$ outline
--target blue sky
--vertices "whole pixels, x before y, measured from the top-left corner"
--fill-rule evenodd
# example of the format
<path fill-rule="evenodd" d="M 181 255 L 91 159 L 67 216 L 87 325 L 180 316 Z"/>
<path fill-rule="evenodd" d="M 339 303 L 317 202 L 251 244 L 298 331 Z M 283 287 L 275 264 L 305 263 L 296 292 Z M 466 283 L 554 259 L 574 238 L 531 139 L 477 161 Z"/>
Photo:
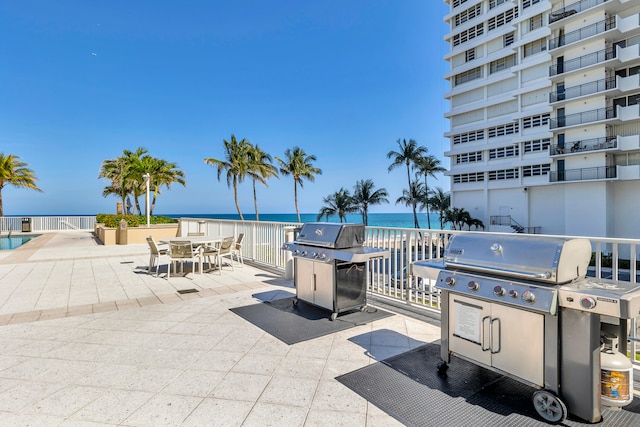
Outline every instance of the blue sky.
<path fill-rule="evenodd" d="M 387 152 L 397 149 L 398 138 L 413 138 L 449 167 L 443 155 L 449 143 L 442 135 L 449 127 L 443 116 L 449 105 L 442 97 L 446 91 L 444 54 L 448 51 L 442 37 L 447 30 L 442 18 L 449 8 L 440 0 L 395 0 L 93 1 L 45 1 L 0 2 L 0 152 L 18 155 L 36 174 L 43 193 L 7 187 L 2 191 L 5 215 L 80 214 L 115 213 L 116 197 L 101 197 L 106 182 L 97 178 L 102 160 L 119 157 L 124 149 L 147 148 L 152 156 L 175 162 L 186 175 L 187 187 L 175 185 L 158 197 L 155 213 L 236 213 L 232 192 L 203 158 L 223 158 L 222 141 L 234 134 L 259 146 L 269 154 L 282 157 L 287 148 L 298 146 L 317 157 L 316 165 L 324 172 L 298 192 L 301 213 L 317 213 L 322 205 L 322 198 L 344 187 L 351 190 L 357 180 L 368 178 L 389 191 L 391 204 L 374 208 L 371 212 L 407 212 L 408 208 L 394 203 L 406 186 L 406 172 L 399 168 L 389 174 Z M 294 213 L 292 177 L 280 177 L 257 189 L 260 213 Z M 242 213 L 254 213 L 250 180 L 240 185 Z M 448 179 L 441 175 L 429 185 L 449 189 Z"/>

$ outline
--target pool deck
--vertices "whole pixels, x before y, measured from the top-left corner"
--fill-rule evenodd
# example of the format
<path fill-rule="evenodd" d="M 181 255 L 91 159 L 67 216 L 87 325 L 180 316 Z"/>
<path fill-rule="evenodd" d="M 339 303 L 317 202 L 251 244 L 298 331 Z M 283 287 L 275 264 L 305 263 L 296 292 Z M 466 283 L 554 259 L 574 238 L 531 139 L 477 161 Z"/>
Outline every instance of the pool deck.
<path fill-rule="evenodd" d="M 168 279 L 147 274 L 148 245 L 101 246 L 89 232 L 47 233 L 15 250 L 0 252 L 0 425 L 125 426 L 195 425 L 246 426 L 392 426 L 400 423 L 334 379 L 336 377 L 440 338 L 440 329 L 435 321 L 399 314 L 319 338 L 288 346 L 232 312 L 228 309 L 295 294 L 292 282 L 277 274 L 247 265 L 220 273 L 190 274 Z M 199 291 L 180 295 L 179 291 L 192 289 Z"/>

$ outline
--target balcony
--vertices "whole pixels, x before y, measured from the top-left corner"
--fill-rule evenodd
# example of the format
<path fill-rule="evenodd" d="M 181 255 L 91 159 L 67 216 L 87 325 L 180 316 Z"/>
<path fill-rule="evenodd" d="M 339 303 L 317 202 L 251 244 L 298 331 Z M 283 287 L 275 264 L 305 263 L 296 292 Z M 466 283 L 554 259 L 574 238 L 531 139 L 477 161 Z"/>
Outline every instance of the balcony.
<path fill-rule="evenodd" d="M 617 117 L 615 107 L 608 107 L 600 109 L 587 111 L 580 113 L 572 114 L 564 116 L 559 116 L 549 120 L 549 128 L 552 129 L 578 125 L 615 118 Z"/>
<path fill-rule="evenodd" d="M 549 94 L 549 102 L 551 103 L 570 99 L 605 91 L 616 88 L 617 80 L 614 76 L 609 78 L 600 80 L 576 86 L 570 87 L 560 91 L 553 92 Z"/>
<path fill-rule="evenodd" d="M 570 44 L 607 31 L 616 27 L 616 16 L 613 15 L 604 20 L 557 37 L 553 39 L 549 40 L 549 50 L 551 50 Z"/>
<path fill-rule="evenodd" d="M 549 182 L 583 181 L 592 180 L 615 179 L 617 174 L 616 173 L 616 166 L 605 166 L 601 167 L 595 167 L 575 169 L 571 169 L 563 171 L 553 171 L 549 172 Z"/>
<path fill-rule="evenodd" d="M 551 12 L 549 16 L 549 24 L 559 21 L 567 17 L 598 5 L 609 0 L 582 0 L 557 10 Z"/>
<path fill-rule="evenodd" d="M 609 60 L 617 57 L 617 50 L 610 46 L 609 48 L 589 54 L 553 65 L 549 67 L 549 75 L 550 77 L 576 70 Z"/>
<path fill-rule="evenodd" d="M 549 146 L 549 153 L 551 156 L 560 155 L 564 155 L 568 153 L 578 153 L 603 150 L 618 148 L 618 143 L 616 135 L 611 137 L 606 137 L 583 140 L 565 143 L 563 147 L 560 147 L 556 144 Z"/>

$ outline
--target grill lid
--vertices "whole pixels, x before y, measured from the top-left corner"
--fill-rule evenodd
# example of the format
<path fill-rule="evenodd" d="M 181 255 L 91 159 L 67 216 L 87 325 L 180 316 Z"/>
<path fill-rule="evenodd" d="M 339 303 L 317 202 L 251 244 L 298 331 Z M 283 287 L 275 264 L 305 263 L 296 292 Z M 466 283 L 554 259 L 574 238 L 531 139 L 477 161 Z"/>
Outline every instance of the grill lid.
<path fill-rule="evenodd" d="M 303 223 L 303 225 L 296 239 L 296 243 L 302 243 L 315 246 L 338 249 L 357 247 L 362 247 L 364 240 L 364 224 L 339 223 L 317 222 Z"/>
<path fill-rule="evenodd" d="M 548 237 L 490 235 L 482 233 L 467 233 L 452 236 L 444 255 L 445 267 L 463 269 L 523 279 L 535 280 L 555 284 L 566 283 L 585 276 L 591 256 L 591 245 L 588 239 L 568 239 Z"/>

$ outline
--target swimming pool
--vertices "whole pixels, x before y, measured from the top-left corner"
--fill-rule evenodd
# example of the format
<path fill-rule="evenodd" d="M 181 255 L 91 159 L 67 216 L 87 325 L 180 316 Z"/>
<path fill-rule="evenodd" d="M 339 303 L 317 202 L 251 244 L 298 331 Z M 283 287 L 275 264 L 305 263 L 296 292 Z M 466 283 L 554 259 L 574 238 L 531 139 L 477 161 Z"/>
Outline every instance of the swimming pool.
<path fill-rule="evenodd" d="M 0 250 L 11 250 L 16 248 L 26 243 L 30 240 L 39 236 L 37 235 L 21 235 L 19 236 L 0 236 Z"/>

